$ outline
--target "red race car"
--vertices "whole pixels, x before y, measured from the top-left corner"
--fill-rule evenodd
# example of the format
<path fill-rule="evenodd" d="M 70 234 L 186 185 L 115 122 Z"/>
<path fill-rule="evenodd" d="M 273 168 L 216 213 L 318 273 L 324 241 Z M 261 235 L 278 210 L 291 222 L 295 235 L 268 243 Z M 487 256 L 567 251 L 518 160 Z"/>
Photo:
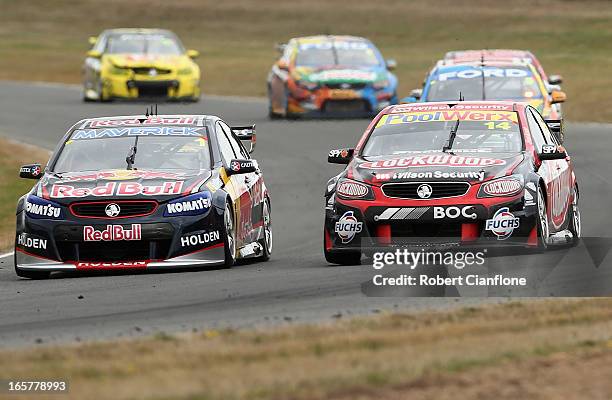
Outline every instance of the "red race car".
<path fill-rule="evenodd" d="M 480 101 L 476 102 L 448 102 L 407 104 L 387 107 L 371 122 L 355 149 L 331 150 L 328 162 L 349 165 L 327 183 L 324 234 L 324 254 L 329 263 L 356 264 L 368 247 L 387 247 L 414 242 L 422 245 L 424 240 L 435 241 L 436 245 L 515 245 L 544 249 L 553 244 L 577 244 L 581 234 L 578 185 L 570 158 L 561 143 L 560 124 L 556 121 L 547 123 L 534 107 L 524 103 Z"/>

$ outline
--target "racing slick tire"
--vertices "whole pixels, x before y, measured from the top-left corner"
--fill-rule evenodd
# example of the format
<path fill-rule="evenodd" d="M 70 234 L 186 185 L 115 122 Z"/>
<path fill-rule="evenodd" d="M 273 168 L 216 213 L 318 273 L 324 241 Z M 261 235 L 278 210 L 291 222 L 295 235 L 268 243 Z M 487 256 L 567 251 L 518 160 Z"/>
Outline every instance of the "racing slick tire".
<path fill-rule="evenodd" d="M 547 250 L 548 246 L 548 239 L 550 235 L 549 224 L 547 210 L 546 197 L 541 186 L 538 186 L 537 197 L 537 208 L 538 212 L 536 217 L 537 229 L 537 251 L 543 251 Z"/>
<path fill-rule="evenodd" d="M 259 259 L 263 261 L 268 261 L 271 257 L 273 246 L 273 238 L 271 220 L 271 212 L 270 203 L 268 197 L 264 201 L 262 213 L 263 224 L 264 232 L 264 237 L 258 241 L 262 248 L 262 254 Z"/>
<path fill-rule="evenodd" d="M 295 114 L 289 113 L 288 108 L 289 90 L 285 84 L 284 89 L 284 94 L 283 101 L 284 105 L 282 113 L 275 113 L 272 108 L 272 101 L 271 92 L 269 89 L 269 96 L 268 115 L 270 119 L 282 119 L 282 118 L 295 120 L 299 118 L 299 114 Z"/>
<path fill-rule="evenodd" d="M 330 252 L 324 249 L 324 253 L 326 261 L 331 264 L 348 265 L 360 265 L 361 257 L 361 252 L 352 251 L 340 252 Z"/>
<path fill-rule="evenodd" d="M 91 98 L 86 95 L 87 90 L 85 87 L 83 90 L 82 101 L 88 103 L 95 102 L 96 100 Z"/>
<path fill-rule="evenodd" d="M 31 271 L 23 270 L 17 267 L 17 257 L 15 252 L 14 257 L 14 262 L 16 275 L 23 278 L 26 278 L 34 280 L 41 280 L 48 279 L 50 276 L 50 272 L 46 271 Z"/>
<path fill-rule="evenodd" d="M 268 118 L 273 119 L 280 119 L 284 116 L 281 114 L 279 114 L 275 112 L 272 106 L 272 88 L 269 84 L 268 87 Z M 287 109 L 285 106 L 285 110 Z"/>
<path fill-rule="evenodd" d="M 353 251 L 349 250 L 343 251 L 328 251 L 324 232 L 323 245 L 324 255 L 327 262 L 331 264 L 348 265 L 360 265 L 361 257 L 361 251 Z"/>
<path fill-rule="evenodd" d="M 236 232 L 232 208 L 231 208 L 230 204 L 226 203 L 223 218 L 224 218 L 223 231 L 225 256 L 224 261 L 224 267 L 229 268 L 233 266 L 236 261 Z"/>
<path fill-rule="evenodd" d="M 581 236 L 581 217 L 578 204 L 579 202 L 579 193 L 577 187 L 574 187 L 574 191 L 573 202 L 571 205 L 569 215 L 570 216 L 569 229 L 573 236 L 570 246 L 576 246 L 580 242 Z"/>
<path fill-rule="evenodd" d="M 274 112 L 273 109 L 272 105 L 271 94 L 268 94 L 268 116 L 270 120 L 277 120 L 282 118 L 282 115 L 279 114 Z"/>
<path fill-rule="evenodd" d="M 112 97 L 104 95 L 104 91 L 103 87 L 102 82 L 101 80 L 98 80 L 97 87 L 98 98 L 98 102 L 103 103 L 107 103 L 112 101 Z"/>

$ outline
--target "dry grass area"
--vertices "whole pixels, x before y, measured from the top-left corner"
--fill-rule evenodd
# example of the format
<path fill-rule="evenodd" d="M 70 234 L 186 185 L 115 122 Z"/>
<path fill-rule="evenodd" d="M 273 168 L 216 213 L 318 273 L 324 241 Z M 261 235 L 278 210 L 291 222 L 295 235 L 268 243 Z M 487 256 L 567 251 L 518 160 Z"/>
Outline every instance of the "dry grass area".
<path fill-rule="evenodd" d="M 200 50 L 204 93 L 264 96 L 267 71 L 276 57 L 273 45 L 294 36 L 321 33 L 345 33 L 369 37 L 380 47 L 386 57 L 399 61 L 400 95 L 407 95 L 410 89 L 418 86 L 433 63 L 449 50 L 467 48 L 524 48 L 533 50 L 541 59 L 548 72 L 564 74 L 569 101 L 566 108 L 568 118 L 573 120 L 612 121 L 612 108 L 609 101 L 612 76 L 612 2 L 589 0 L 527 0 L 505 1 L 473 0 L 408 1 L 400 0 L 353 0 L 349 2 L 321 0 L 297 1 L 267 0 L 181 0 L 177 1 L 157 0 L 29 0 L 0 0 L 0 79 L 36 80 L 78 82 L 88 36 L 97 34 L 105 28 L 120 27 L 161 27 L 173 29 L 181 36 L 188 47 Z"/>
<path fill-rule="evenodd" d="M 552 354 L 517 360 L 508 360 L 495 365 L 487 366 L 474 370 L 470 369 L 452 374 L 448 373 L 433 373 L 409 383 L 386 388 L 345 394 L 335 397 L 336 400 L 374 399 L 379 400 L 446 400 L 469 399 L 523 400 L 566 399 L 609 400 L 612 389 L 609 378 L 609 367 L 612 362 L 612 341 L 597 347 L 594 343 L 585 342 L 581 348 L 570 351 L 561 351 Z"/>
<path fill-rule="evenodd" d="M 19 169 L 21 165 L 39 162 L 44 166 L 48 160 L 49 156 L 49 152 L 45 150 L 32 146 L 20 144 L 4 139 L 0 139 L 0 253 L 12 247 L 15 237 L 15 212 L 17 201 L 21 196 L 32 188 L 34 181 L 19 178 Z"/>
<path fill-rule="evenodd" d="M 353 319 L 329 324 L 288 326 L 273 330 L 264 329 L 245 331 L 214 331 L 177 335 L 162 334 L 149 338 L 108 342 L 0 351 L 0 378 L 69 378 L 71 387 L 68 399 L 347 399 L 516 399 L 601 398 L 612 391 L 608 368 L 612 359 L 612 299 L 591 299 L 577 301 L 563 300 L 505 304 L 440 312 L 383 315 Z"/>

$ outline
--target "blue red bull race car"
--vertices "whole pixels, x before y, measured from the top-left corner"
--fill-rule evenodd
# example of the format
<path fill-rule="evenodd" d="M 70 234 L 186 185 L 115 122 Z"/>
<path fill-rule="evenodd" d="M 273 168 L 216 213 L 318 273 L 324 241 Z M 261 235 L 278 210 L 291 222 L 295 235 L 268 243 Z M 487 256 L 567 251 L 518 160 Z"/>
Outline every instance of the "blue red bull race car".
<path fill-rule="evenodd" d="M 399 105 L 386 108 L 372 121 L 356 147 L 330 151 L 328 162 L 348 165 L 341 173 L 330 180 L 327 184 L 324 232 L 324 252 L 328 263 L 358 264 L 362 253 L 374 248 L 437 243 L 444 246 L 480 245 L 511 245 L 543 249 L 553 244 L 576 244 L 581 234 L 578 182 L 570 158 L 563 146 L 558 123 L 547 123 L 534 107 L 524 103 L 510 102 L 442 102 Z"/>
<path fill-rule="evenodd" d="M 255 126 L 231 127 L 218 117 L 202 115 L 146 115 L 86 119 L 78 122 L 66 133 L 44 170 L 39 164 L 21 167 L 20 176 L 39 181 L 18 201 L 15 246 L 15 269 L 18 276 L 30 278 L 47 278 L 53 271 L 74 271 L 144 269 L 171 269 L 212 265 L 231 266 L 238 259 L 254 258 L 267 261 L 272 251 L 271 205 L 268 191 L 257 163 L 250 155 L 255 143 Z M 248 150 L 240 140 L 252 142 Z"/>

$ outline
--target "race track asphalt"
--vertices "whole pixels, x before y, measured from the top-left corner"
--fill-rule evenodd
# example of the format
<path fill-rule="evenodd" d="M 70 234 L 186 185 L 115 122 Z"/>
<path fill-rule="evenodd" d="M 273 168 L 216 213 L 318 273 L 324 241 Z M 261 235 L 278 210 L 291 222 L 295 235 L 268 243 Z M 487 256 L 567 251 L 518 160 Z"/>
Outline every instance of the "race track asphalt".
<path fill-rule="evenodd" d="M 323 192 L 327 179 L 340 171 L 341 167 L 327 164 L 326 157 L 329 149 L 354 145 L 367 126 L 368 120 L 268 121 L 266 114 L 266 101 L 259 99 L 206 96 L 197 104 L 159 104 L 159 114 L 215 114 L 234 124 L 257 124 L 258 141 L 254 156 L 259 161 L 272 196 L 272 217 L 275 241 L 273 258 L 268 263 L 250 263 L 227 270 L 204 270 L 184 272 L 84 276 L 62 275 L 46 281 L 23 280 L 14 275 L 12 257 L 0 258 L 0 346 L 16 346 L 43 343 L 136 336 L 161 331 L 170 332 L 217 327 L 244 327 L 312 321 L 326 321 L 388 310 L 409 310 L 452 307 L 491 301 L 507 301 L 477 297 L 450 298 L 368 297 L 362 293 L 361 284 L 372 277 L 372 266 L 333 267 L 325 263 L 322 251 Z M 84 117 L 143 114 L 147 103 L 88 104 L 81 102 L 79 87 L 65 85 L 0 82 L 0 135 L 51 149 L 72 123 Z M 584 236 L 610 236 L 610 206 L 612 198 L 612 130 L 610 126 L 594 124 L 567 124 L 567 146 L 572 155 L 581 184 Z M 538 255 L 516 255 L 513 264 L 517 269 L 549 276 L 529 296 L 561 295 L 566 283 L 582 279 L 576 262 L 575 268 L 566 268 L 552 280 L 549 271 L 538 271 Z M 591 289 L 598 284 L 595 294 L 604 295 L 612 279 L 609 256 L 585 285 Z"/>

